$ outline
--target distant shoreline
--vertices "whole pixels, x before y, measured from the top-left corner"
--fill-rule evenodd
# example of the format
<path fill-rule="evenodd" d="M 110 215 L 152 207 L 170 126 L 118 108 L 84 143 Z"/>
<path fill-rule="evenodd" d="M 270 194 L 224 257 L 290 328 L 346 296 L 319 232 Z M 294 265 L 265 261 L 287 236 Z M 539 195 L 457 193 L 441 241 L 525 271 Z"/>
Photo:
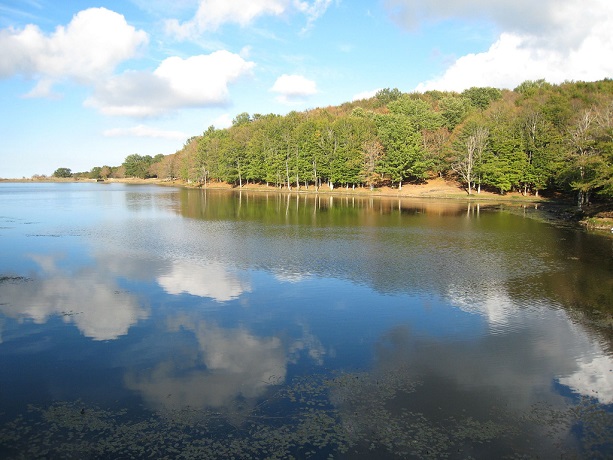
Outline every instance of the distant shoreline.
<path fill-rule="evenodd" d="M 520 205 L 523 209 L 524 205 L 547 205 L 547 220 L 551 222 L 572 223 L 594 230 L 613 232 L 613 203 L 604 203 L 591 206 L 580 212 L 574 203 L 567 200 L 529 195 L 525 196 L 518 192 L 509 192 L 503 195 L 486 191 L 476 192 L 468 195 L 464 187 L 456 182 L 436 178 L 419 185 L 411 184 L 404 184 L 401 190 L 389 187 L 382 187 L 372 190 L 362 187 L 337 187 L 331 190 L 326 184 L 316 190 L 314 186 L 287 189 L 261 184 L 245 184 L 242 188 L 225 183 L 190 184 L 180 180 L 171 180 L 128 178 L 112 178 L 100 183 L 117 183 L 168 186 L 183 188 L 236 191 L 312 194 L 332 196 L 343 196 L 421 199 L 440 199 L 470 202 L 482 202 Z M 0 183 L 96 183 L 96 179 L 82 179 L 47 178 L 43 179 L 0 179 Z"/>
<path fill-rule="evenodd" d="M 547 202 L 551 199 L 531 195 L 525 196 L 517 192 L 510 192 L 504 195 L 485 191 L 479 193 L 475 191 L 470 195 L 466 192 L 465 188 L 455 182 L 437 178 L 428 181 L 424 184 L 403 184 L 402 189 L 387 187 L 380 187 L 373 190 L 363 187 L 337 187 L 330 189 L 325 183 L 317 191 L 313 185 L 306 187 L 302 186 L 298 188 L 294 186 L 289 189 L 285 186 L 281 188 L 274 186 L 253 183 L 245 184 L 241 187 L 230 184 L 217 182 L 207 183 L 206 186 L 199 184 L 191 184 L 181 180 L 163 180 L 155 178 L 148 179 L 130 178 L 111 178 L 104 180 L 104 183 L 148 184 L 155 185 L 218 190 L 242 190 L 268 192 L 297 193 L 308 193 L 361 196 L 381 196 L 388 197 L 421 198 L 455 199 L 470 201 L 478 200 L 499 201 L 517 201 L 532 203 Z M 29 183 L 69 183 L 79 182 L 88 183 L 98 181 L 94 179 L 46 178 L 44 179 L 0 179 L 0 182 Z"/>

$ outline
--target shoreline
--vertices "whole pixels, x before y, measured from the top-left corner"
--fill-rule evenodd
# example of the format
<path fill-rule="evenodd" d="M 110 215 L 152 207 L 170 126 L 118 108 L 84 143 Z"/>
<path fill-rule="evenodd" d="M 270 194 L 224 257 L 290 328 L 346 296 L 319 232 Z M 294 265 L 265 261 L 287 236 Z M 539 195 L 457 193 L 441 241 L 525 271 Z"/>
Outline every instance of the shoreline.
<path fill-rule="evenodd" d="M 128 178 L 112 178 L 99 182 L 94 179 L 47 178 L 43 179 L 0 179 L 0 183 L 117 183 L 166 186 L 183 188 L 271 193 L 272 192 L 288 194 L 311 194 L 335 196 L 352 196 L 394 198 L 438 199 L 468 202 L 481 202 L 498 203 L 504 205 L 517 205 L 523 209 L 527 205 L 540 207 L 545 221 L 566 225 L 571 224 L 601 233 L 613 233 L 613 203 L 605 203 L 593 205 L 579 211 L 575 204 L 567 199 L 563 199 L 529 195 L 525 196 L 518 192 L 510 192 L 504 195 L 487 191 L 475 192 L 469 195 L 459 183 L 439 178 L 432 179 L 423 184 L 404 184 L 401 190 L 389 187 L 382 187 L 372 190 L 361 187 L 352 188 L 338 187 L 331 189 L 326 185 L 322 185 L 317 191 L 314 186 L 287 189 L 289 188 L 249 183 L 240 187 L 225 183 L 192 184 L 179 180 L 171 180 Z"/>
<path fill-rule="evenodd" d="M 241 187 L 219 182 L 209 183 L 205 186 L 201 184 L 194 184 L 179 180 L 163 180 L 155 178 L 148 179 L 130 178 L 110 178 L 98 183 L 113 183 L 142 184 L 218 190 L 240 191 L 238 190 L 266 192 L 320 194 L 414 198 L 425 198 L 452 199 L 464 201 L 486 200 L 491 201 L 510 201 L 526 203 L 535 203 L 552 202 L 550 198 L 530 195 L 525 196 L 518 192 L 512 192 L 502 195 L 488 191 L 474 192 L 469 195 L 461 185 L 455 182 L 438 178 L 432 179 L 423 184 L 403 184 L 402 189 L 387 187 L 379 187 L 372 190 L 362 187 L 336 187 L 332 190 L 326 185 L 322 185 L 317 191 L 313 185 L 288 188 L 284 186 L 280 188 L 279 187 L 262 184 L 245 184 Z M 44 179 L 0 179 L 0 183 L 4 182 L 9 183 L 97 183 L 97 179 L 46 178 Z"/>

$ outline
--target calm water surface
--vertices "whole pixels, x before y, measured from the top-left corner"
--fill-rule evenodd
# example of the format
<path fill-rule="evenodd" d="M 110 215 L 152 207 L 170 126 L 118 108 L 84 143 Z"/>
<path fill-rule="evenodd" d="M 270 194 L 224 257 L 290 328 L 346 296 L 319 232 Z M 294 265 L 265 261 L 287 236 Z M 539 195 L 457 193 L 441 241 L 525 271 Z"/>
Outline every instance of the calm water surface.
<path fill-rule="evenodd" d="M 543 223 L 499 207 L 451 202 L 209 191 L 115 184 L 4 184 L 0 185 L 0 455 L 4 458 L 424 458 L 593 458 L 613 456 L 613 365 L 611 313 L 613 309 L 613 239 Z"/>

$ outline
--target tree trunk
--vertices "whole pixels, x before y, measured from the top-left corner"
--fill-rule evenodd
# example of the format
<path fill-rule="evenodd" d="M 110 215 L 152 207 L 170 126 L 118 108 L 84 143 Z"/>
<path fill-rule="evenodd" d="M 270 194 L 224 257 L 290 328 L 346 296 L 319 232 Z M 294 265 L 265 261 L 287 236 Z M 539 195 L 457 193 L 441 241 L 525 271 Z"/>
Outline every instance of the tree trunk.
<path fill-rule="evenodd" d="M 584 191 L 580 190 L 578 196 L 578 206 L 581 210 L 584 206 L 589 205 L 590 193 L 590 191 Z"/>

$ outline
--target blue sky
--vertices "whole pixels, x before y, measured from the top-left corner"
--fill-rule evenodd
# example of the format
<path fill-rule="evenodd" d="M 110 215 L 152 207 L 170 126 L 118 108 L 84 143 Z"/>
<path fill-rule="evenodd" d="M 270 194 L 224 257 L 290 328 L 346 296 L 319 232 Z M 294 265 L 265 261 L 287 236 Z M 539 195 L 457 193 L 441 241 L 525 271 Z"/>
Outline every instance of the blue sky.
<path fill-rule="evenodd" d="M 60 166 L 86 172 L 95 166 L 118 165 L 130 154 L 150 155 L 175 153 L 190 136 L 201 134 L 209 125 L 226 128 L 237 113 L 284 113 L 337 104 L 370 95 L 382 88 L 396 87 L 405 92 L 435 89 L 460 91 L 471 86 L 492 86 L 512 89 L 524 80 L 544 78 L 553 84 L 569 80 L 592 81 L 613 76 L 613 3 L 609 0 L 504 0 L 486 2 L 479 0 L 154 0 L 90 1 L 10 0 L 0 1 L 0 178 L 18 178 L 51 173 Z"/>

